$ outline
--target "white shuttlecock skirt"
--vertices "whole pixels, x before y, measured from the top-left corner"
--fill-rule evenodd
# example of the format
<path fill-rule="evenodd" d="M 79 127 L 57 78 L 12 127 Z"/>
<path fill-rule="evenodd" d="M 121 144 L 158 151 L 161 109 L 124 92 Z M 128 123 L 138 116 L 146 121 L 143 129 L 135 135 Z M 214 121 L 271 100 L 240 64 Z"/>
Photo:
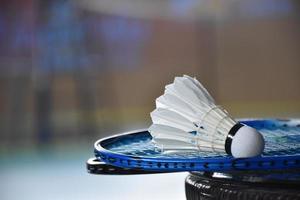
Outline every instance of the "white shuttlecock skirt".
<path fill-rule="evenodd" d="M 153 124 L 149 129 L 154 141 L 158 147 L 164 151 L 179 150 L 190 150 L 211 151 L 225 153 L 225 142 L 229 132 L 233 126 L 237 123 L 221 106 L 217 106 L 211 96 L 203 86 L 194 78 L 185 75 L 182 77 L 176 77 L 173 83 L 166 86 L 164 94 L 156 99 L 156 109 L 150 114 L 153 122 Z"/>

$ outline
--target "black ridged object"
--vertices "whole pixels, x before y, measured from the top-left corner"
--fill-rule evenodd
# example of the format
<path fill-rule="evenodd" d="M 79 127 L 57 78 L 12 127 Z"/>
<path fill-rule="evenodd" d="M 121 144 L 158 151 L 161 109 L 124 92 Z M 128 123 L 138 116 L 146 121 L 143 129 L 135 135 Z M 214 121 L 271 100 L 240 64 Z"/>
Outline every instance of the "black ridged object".
<path fill-rule="evenodd" d="M 186 179 L 185 186 L 186 196 L 187 200 L 300 200 L 300 170 L 286 171 L 263 171 L 265 172 L 238 171 L 225 173 L 199 172 L 190 173 Z"/>

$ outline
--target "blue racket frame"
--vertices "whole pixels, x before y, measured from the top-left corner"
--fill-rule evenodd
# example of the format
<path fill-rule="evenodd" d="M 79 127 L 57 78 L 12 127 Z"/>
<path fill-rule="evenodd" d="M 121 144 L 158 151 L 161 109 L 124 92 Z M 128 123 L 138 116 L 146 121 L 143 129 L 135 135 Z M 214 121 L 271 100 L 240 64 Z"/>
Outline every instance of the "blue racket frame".
<path fill-rule="evenodd" d="M 167 155 L 157 150 L 151 141 L 152 137 L 147 130 L 142 130 L 125 133 L 101 139 L 96 142 L 94 147 L 95 157 L 110 165 L 138 170 L 168 172 L 185 171 L 221 171 L 244 170 L 272 170 L 277 169 L 282 170 L 300 168 L 300 119 L 248 119 L 246 120 L 239 120 L 240 122 L 257 129 L 262 132 L 266 140 L 266 150 L 261 156 L 250 158 L 234 158 L 231 156 L 213 153 L 211 154 L 204 152 L 204 154 L 199 156 L 191 155 L 183 156 L 175 154 Z M 267 143 L 269 139 L 271 142 Z"/>

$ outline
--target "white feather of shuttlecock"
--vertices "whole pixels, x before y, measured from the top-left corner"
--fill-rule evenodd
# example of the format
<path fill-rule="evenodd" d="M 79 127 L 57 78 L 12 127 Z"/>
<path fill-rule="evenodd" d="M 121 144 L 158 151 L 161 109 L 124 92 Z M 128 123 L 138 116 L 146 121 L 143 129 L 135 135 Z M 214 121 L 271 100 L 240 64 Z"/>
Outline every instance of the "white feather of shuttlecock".
<path fill-rule="evenodd" d="M 149 131 L 157 145 L 164 150 L 192 150 L 211 151 L 225 153 L 224 147 L 226 138 L 230 130 L 236 123 L 222 107 L 215 105 L 215 101 L 204 87 L 194 78 L 185 75 L 182 77 L 176 77 L 173 83 L 166 86 L 164 94 L 156 99 L 156 109 L 150 114 L 153 122 L 153 126 L 150 126 Z"/>

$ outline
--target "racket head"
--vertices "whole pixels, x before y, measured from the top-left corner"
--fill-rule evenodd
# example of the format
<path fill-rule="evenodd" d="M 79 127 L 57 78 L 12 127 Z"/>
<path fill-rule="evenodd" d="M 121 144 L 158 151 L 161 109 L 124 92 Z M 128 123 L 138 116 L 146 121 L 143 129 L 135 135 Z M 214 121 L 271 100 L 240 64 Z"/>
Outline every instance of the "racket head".
<path fill-rule="evenodd" d="M 107 164 L 106 163 L 94 157 L 89 159 L 88 159 L 86 163 L 86 168 L 88 172 L 88 173 L 96 175 L 138 175 L 151 174 L 164 173 L 166 172 L 156 171 L 148 171 L 136 169 L 126 168 L 119 167 Z"/>
<path fill-rule="evenodd" d="M 296 168 L 300 168 L 300 119 L 294 119 L 283 120 L 277 119 L 249 119 L 247 120 L 239 120 L 240 122 L 257 129 L 263 134 L 266 143 L 264 152 L 261 156 L 250 158 L 234 158 L 228 155 L 212 152 L 200 152 L 194 151 L 188 152 L 184 151 L 164 153 L 157 149 L 150 134 L 147 130 L 142 130 L 125 133 L 98 140 L 95 144 L 95 157 L 99 160 L 101 160 L 107 164 L 118 167 L 149 171 L 173 172 L 180 171 L 219 171 L 242 170 L 269 170 L 278 169 L 280 170 Z"/>

